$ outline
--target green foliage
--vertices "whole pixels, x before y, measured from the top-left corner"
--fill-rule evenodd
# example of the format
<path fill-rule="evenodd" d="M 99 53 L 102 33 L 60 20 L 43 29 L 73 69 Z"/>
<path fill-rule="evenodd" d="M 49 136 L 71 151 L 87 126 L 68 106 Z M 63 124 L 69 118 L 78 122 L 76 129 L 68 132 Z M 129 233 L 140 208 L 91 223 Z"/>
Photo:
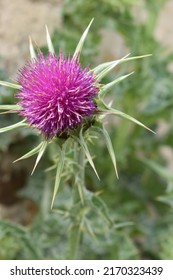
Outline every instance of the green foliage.
<path fill-rule="evenodd" d="M 131 122 L 112 116 L 107 119 L 106 129 L 109 131 L 110 139 L 104 129 L 104 135 L 107 140 L 107 147 L 97 133 L 91 135 L 86 147 L 81 134 L 80 142 L 91 166 L 100 175 L 100 182 L 96 177 L 93 171 L 87 163 L 82 160 L 82 152 L 77 160 L 78 167 L 73 160 L 73 148 L 66 149 L 66 157 L 56 167 L 55 162 L 59 155 L 58 145 L 49 145 L 48 149 L 33 176 L 29 178 L 24 189 L 20 192 L 20 196 L 28 197 L 37 203 L 39 209 L 35 218 L 28 227 L 19 226 L 7 221 L 0 221 L 0 259 L 71 259 L 75 258 L 84 259 L 173 259 L 172 214 L 173 200 L 172 173 L 168 168 L 164 158 L 160 152 L 160 147 L 165 146 L 172 148 L 172 123 L 173 100 L 172 73 L 167 69 L 173 58 L 173 54 L 165 54 L 163 47 L 154 37 L 154 31 L 160 10 L 165 1 L 144 1 L 149 20 L 144 23 L 139 23 L 133 15 L 132 7 L 142 1 L 132 0 L 102 0 L 98 1 L 66 0 L 63 7 L 62 17 L 63 25 L 60 30 L 55 31 L 52 40 L 56 53 L 61 49 L 67 54 L 73 54 L 79 38 L 91 19 L 95 18 L 83 47 L 82 60 L 83 64 L 93 66 L 101 38 L 101 28 L 113 30 L 121 35 L 133 56 L 151 54 L 153 56 L 139 60 L 123 63 L 119 66 L 120 72 L 112 74 L 107 78 L 108 82 L 117 79 L 122 74 L 134 71 L 134 75 L 118 83 L 108 91 L 105 97 L 115 101 L 116 112 L 122 111 L 140 121 L 156 132 L 161 120 L 169 125 L 167 131 L 163 136 L 151 133 Z M 23 128 L 18 131 L 7 132 L 9 137 L 1 135 L 0 140 L 0 147 L 2 152 L 10 151 L 17 159 L 29 151 L 25 148 L 20 146 L 20 140 L 25 141 L 25 147 L 35 147 L 39 144 L 35 137 L 35 132 L 29 129 L 27 134 Z M 0 103 L 5 105 L 13 103 L 13 95 L 16 89 L 1 88 Z M 7 126 L 10 122 L 15 120 L 13 115 L 3 115 L 1 128 Z M 53 198 L 54 204 L 52 212 L 51 205 L 53 191 L 51 187 L 55 179 L 57 169 L 55 190 Z M 59 173 L 63 165 L 63 179 L 60 183 Z M 82 173 L 80 167 L 83 163 L 86 167 L 86 174 Z M 114 175 L 118 164 L 119 180 Z M 26 170 L 30 173 L 33 167 L 30 163 Z M 112 152 L 114 148 L 116 156 L 116 162 Z M 77 188 L 73 188 L 75 181 Z M 90 155 L 95 155 L 94 160 Z M 86 182 L 84 187 L 84 177 Z"/>

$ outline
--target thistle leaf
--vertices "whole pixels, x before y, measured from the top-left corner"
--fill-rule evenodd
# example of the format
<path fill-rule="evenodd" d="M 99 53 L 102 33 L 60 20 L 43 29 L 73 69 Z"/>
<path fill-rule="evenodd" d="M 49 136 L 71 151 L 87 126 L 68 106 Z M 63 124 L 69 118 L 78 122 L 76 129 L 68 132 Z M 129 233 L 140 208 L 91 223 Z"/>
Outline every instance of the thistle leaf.
<path fill-rule="evenodd" d="M 31 174 L 32 176 L 40 160 L 43 155 L 48 144 L 48 142 L 46 141 L 42 141 L 41 146 L 39 149 L 39 151 L 35 164 Z"/>
<path fill-rule="evenodd" d="M 29 37 L 29 47 L 30 55 L 31 59 L 36 59 L 36 54 L 33 46 L 31 37 Z"/>
<path fill-rule="evenodd" d="M 94 19 L 92 19 L 89 24 L 88 26 L 82 35 L 80 40 L 78 44 L 74 53 L 73 58 L 79 58 L 80 56 L 81 51 L 85 40 L 91 25 Z"/>
<path fill-rule="evenodd" d="M 47 27 L 46 25 L 46 36 L 48 48 L 50 53 L 53 54 L 55 53 L 52 41 Z"/>
<path fill-rule="evenodd" d="M 27 251 L 27 255 L 29 253 L 29 256 L 32 258 L 30 259 L 38 260 L 41 258 L 40 253 L 39 254 L 37 247 L 36 249 L 35 243 L 29 236 L 26 228 L 20 225 L 18 225 L 7 220 L 0 219 L 0 230 L 2 233 L 3 229 L 8 229 L 8 232 L 11 232 L 16 239 L 19 240 L 20 243 L 23 249 Z"/>
<path fill-rule="evenodd" d="M 57 170 L 55 180 L 55 182 L 53 196 L 51 206 L 51 210 L 53 207 L 53 206 L 55 199 L 57 193 L 59 188 L 61 177 L 62 171 L 63 171 L 65 156 L 66 145 L 68 144 L 66 144 L 67 140 L 62 147 L 62 150 L 59 146 L 59 160 L 57 166 Z"/>
<path fill-rule="evenodd" d="M 116 84 L 120 82 L 128 77 L 134 73 L 135 72 L 132 72 L 128 74 L 120 77 L 109 83 L 104 85 L 99 92 L 99 96 L 104 96 L 108 90 L 109 90 Z"/>
<path fill-rule="evenodd" d="M 83 149 L 88 160 L 88 161 L 93 169 L 98 179 L 100 180 L 99 176 L 97 172 L 93 161 L 88 148 L 86 143 L 83 137 L 82 133 L 82 129 L 81 128 L 80 135 L 80 141 L 79 141 L 81 146 Z"/>
<path fill-rule="evenodd" d="M 27 125 L 25 122 L 25 120 L 22 120 L 22 121 L 12 125 L 5 127 L 0 129 L 0 133 L 6 132 L 12 130 L 16 128 L 22 127 L 26 127 Z"/>
<path fill-rule="evenodd" d="M 0 81 L 0 85 L 12 88 L 16 89 L 20 89 L 23 87 L 21 85 L 7 82 L 5 81 Z"/>
<path fill-rule="evenodd" d="M 43 140 L 39 145 L 30 151 L 29 152 L 18 159 L 14 161 L 14 163 L 24 159 L 26 159 L 34 155 L 39 152 L 39 151 L 41 148 L 43 144 Z"/>
<path fill-rule="evenodd" d="M 103 135 L 104 136 L 106 145 L 112 161 L 115 171 L 117 178 L 119 178 L 118 175 L 118 173 L 117 168 L 115 155 L 111 140 L 109 135 L 107 131 L 103 125 L 103 128 L 98 128 L 97 126 L 97 128 Z"/>

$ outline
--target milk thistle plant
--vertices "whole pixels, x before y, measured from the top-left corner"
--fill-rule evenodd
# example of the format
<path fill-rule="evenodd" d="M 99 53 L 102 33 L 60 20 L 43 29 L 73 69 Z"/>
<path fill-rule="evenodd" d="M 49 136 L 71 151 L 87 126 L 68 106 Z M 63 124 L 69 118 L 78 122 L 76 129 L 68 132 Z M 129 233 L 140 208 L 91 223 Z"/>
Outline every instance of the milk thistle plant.
<path fill-rule="evenodd" d="M 117 116 L 125 118 L 137 124 L 150 130 L 143 124 L 132 117 L 111 107 L 111 104 L 105 103 L 105 94 L 116 84 L 128 77 L 131 73 L 120 77 L 107 84 L 102 84 L 102 79 L 115 67 L 121 63 L 145 56 L 131 57 L 126 56 L 121 59 L 101 64 L 92 69 L 88 66 L 84 68 L 80 62 L 80 55 L 86 37 L 93 20 L 92 20 L 84 32 L 77 46 L 73 56 L 65 57 L 62 51 L 56 54 L 47 28 L 46 29 L 46 35 L 49 53 L 45 57 L 37 47 L 37 54 L 30 38 L 29 46 L 31 59 L 26 62 L 23 68 L 19 69 L 16 83 L 12 83 L 0 81 L 1 86 L 11 87 L 18 92 L 15 95 L 17 103 L 13 105 L 0 105 L 0 109 L 4 113 L 17 113 L 22 119 L 20 122 L 0 129 L 0 133 L 5 132 L 22 127 L 26 128 L 31 127 L 37 131 L 41 139 L 40 144 L 23 156 L 15 161 L 26 159 L 36 154 L 38 155 L 32 172 L 33 173 L 48 146 L 55 142 L 57 153 L 54 158 L 54 164 L 53 166 L 56 170 L 55 183 L 51 207 L 53 207 L 55 198 L 60 184 L 61 178 L 65 177 L 73 176 L 77 192 L 75 198 L 80 204 L 85 204 L 85 171 L 86 162 L 88 162 L 99 179 L 92 157 L 89 151 L 88 144 L 92 137 L 93 130 L 101 134 L 104 139 L 117 176 L 118 177 L 115 155 L 109 135 L 104 125 L 104 117 L 111 114 Z"/>

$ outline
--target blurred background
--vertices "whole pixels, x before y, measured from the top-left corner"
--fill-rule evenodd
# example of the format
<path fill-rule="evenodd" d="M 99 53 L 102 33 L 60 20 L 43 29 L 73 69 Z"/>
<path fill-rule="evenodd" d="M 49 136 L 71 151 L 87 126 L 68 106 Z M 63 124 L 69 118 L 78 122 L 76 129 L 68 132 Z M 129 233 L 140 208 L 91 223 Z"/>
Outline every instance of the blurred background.
<path fill-rule="evenodd" d="M 86 184 L 89 203 L 87 207 L 85 217 L 86 222 L 81 229 L 81 240 L 77 249 L 75 240 L 80 210 L 71 203 L 72 182 L 69 180 L 62 184 L 56 203 L 57 213 L 51 213 L 50 206 L 55 174 L 44 171 L 51 166 L 51 150 L 46 153 L 33 176 L 30 176 L 35 158 L 28 159 L 19 163 L 11 163 L 17 158 L 24 154 L 40 142 L 35 131 L 31 130 L 21 129 L 5 133 L 0 135 L 0 259 L 166 259 L 173 259 L 173 113 L 173 43 L 172 28 L 173 0 L 84 0 L 54 0 L 50 1 L 42 0 L 0 0 L 0 79 L 9 81 L 16 78 L 17 69 L 21 67 L 29 57 L 28 38 L 30 34 L 45 54 L 47 51 L 46 47 L 45 25 L 47 23 L 57 54 L 61 48 L 66 55 L 73 53 L 81 35 L 90 21 L 94 17 L 93 23 L 84 46 L 81 61 L 84 67 L 89 64 L 92 68 L 102 62 L 118 59 L 130 52 L 132 56 L 152 54 L 151 57 L 129 62 L 118 67 L 106 78 L 104 82 L 109 82 L 119 76 L 135 71 L 132 76 L 115 86 L 106 98 L 114 100 L 113 107 L 134 117 L 155 131 L 155 135 L 127 121 L 114 117 L 106 120 L 106 125 L 111 137 L 117 160 L 119 175 L 119 180 L 116 178 L 113 167 L 104 143 L 100 139 L 96 139 L 90 146 L 91 153 L 95 155 L 94 161 L 101 178 L 99 182 L 88 165 L 86 173 Z M 0 86 L 0 104 L 13 104 L 15 91 Z M 19 121 L 16 115 L 0 115 L 0 128 Z M 92 199 L 92 193 L 99 193 L 99 200 Z"/>

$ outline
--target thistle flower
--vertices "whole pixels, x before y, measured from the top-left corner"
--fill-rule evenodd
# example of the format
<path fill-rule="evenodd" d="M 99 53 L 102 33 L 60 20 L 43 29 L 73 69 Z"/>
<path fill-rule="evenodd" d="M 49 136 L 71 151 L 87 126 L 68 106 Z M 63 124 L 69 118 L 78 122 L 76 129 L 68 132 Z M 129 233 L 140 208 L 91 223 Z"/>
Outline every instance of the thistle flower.
<path fill-rule="evenodd" d="M 94 99 L 99 91 L 98 84 L 93 73 L 89 71 L 89 67 L 82 69 L 82 68 L 77 58 L 64 58 L 61 52 L 58 58 L 55 54 L 50 53 L 46 58 L 41 54 L 35 59 L 28 62 L 19 72 L 18 82 L 22 86 L 17 95 L 20 101 L 18 103 L 21 107 L 20 115 L 26 117 L 27 122 L 32 126 L 34 126 L 40 130 L 47 139 L 54 137 L 75 128 L 83 122 L 86 117 L 93 116 L 97 109 Z"/>
<path fill-rule="evenodd" d="M 86 37 L 93 20 L 92 20 L 84 32 L 77 46 L 73 56 L 65 57 L 61 51 L 58 56 L 54 53 L 54 49 L 47 27 L 46 30 L 47 41 L 49 52 L 45 58 L 40 51 L 37 57 L 31 39 L 29 44 L 31 58 L 18 73 L 17 84 L 1 81 L 0 84 L 18 90 L 16 96 L 19 102 L 14 105 L 0 105 L 0 110 L 12 113 L 17 113 L 24 118 L 22 121 L 13 125 L 0 129 L 0 133 L 8 131 L 16 128 L 29 126 L 37 129 L 44 137 L 43 141 L 35 148 L 17 160 L 25 159 L 35 154 L 38 154 L 32 174 L 35 169 L 46 149 L 47 145 L 58 139 L 65 135 L 66 136 L 63 145 L 59 145 L 58 158 L 56 165 L 57 169 L 52 203 L 52 207 L 60 182 L 61 174 L 64 166 L 65 156 L 65 151 L 67 144 L 66 140 L 70 138 L 81 147 L 88 161 L 98 177 L 99 177 L 96 170 L 85 139 L 85 131 L 91 126 L 103 135 L 116 173 L 118 175 L 115 156 L 109 135 L 104 126 L 103 119 L 106 115 L 111 114 L 125 118 L 145 128 L 150 129 L 132 117 L 111 107 L 110 105 L 105 103 L 104 98 L 105 94 L 117 83 L 125 79 L 133 73 L 122 76 L 107 84 L 101 84 L 101 80 L 115 67 L 119 64 L 126 61 L 143 57 L 145 56 L 132 57 L 128 58 L 128 55 L 121 59 L 101 64 L 93 69 L 86 67 L 84 69 L 80 63 L 80 54 Z"/>

